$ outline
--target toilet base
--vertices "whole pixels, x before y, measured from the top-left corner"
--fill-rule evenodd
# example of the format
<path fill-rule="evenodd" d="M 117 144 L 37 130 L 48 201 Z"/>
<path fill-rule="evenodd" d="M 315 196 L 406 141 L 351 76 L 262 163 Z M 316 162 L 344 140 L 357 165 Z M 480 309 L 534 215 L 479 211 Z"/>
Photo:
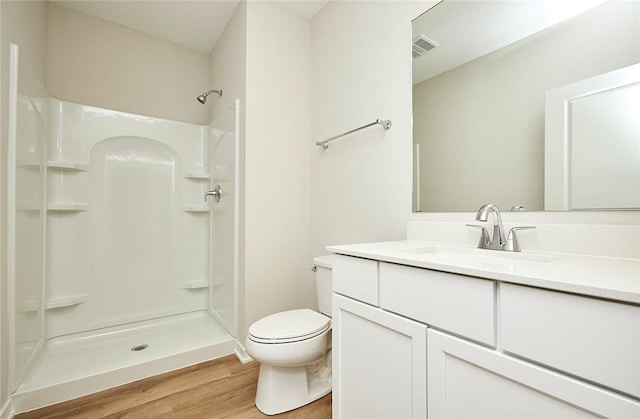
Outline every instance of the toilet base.
<path fill-rule="evenodd" d="M 257 408 L 266 415 L 274 415 L 298 408 L 314 401 L 331 392 L 331 370 L 325 366 L 324 359 L 312 365 L 295 367 L 279 367 L 261 364 L 260 369 L 255 402 Z"/>

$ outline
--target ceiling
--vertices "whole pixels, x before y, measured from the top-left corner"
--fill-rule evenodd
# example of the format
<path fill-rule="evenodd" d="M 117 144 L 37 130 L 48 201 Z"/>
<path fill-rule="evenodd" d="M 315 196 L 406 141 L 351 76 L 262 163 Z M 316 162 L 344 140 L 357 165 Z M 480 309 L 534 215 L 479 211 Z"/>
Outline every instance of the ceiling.
<path fill-rule="evenodd" d="M 185 0 L 162 1 L 150 0 L 123 1 L 117 0 L 99 0 L 95 1 L 73 0 L 49 0 L 53 3 L 139 31 L 207 54 L 212 51 L 241 0 L 201 0 L 197 1 Z M 305 0 L 276 1 L 302 17 L 313 18 L 329 1 Z"/>
<path fill-rule="evenodd" d="M 439 46 L 413 60 L 413 85 L 423 81 L 531 35 L 605 2 L 606 0 L 527 0 L 476 1 L 444 0 L 412 22 L 414 40 L 418 35 L 423 35 Z"/>

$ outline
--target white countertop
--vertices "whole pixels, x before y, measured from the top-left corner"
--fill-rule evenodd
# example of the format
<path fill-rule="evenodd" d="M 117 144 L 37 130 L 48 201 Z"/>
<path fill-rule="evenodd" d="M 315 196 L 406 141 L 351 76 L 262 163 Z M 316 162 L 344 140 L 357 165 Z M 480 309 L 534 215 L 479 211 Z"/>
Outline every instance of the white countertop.
<path fill-rule="evenodd" d="M 335 253 L 442 271 L 573 293 L 608 299 L 640 304 L 640 260 L 623 258 L 587 256 L 568 254 L 524 251 L 517 253 L 479 249 L 472 247 L 422 241 L 394 241 L 386 242 L 328 246 L 326 250 Z"/>

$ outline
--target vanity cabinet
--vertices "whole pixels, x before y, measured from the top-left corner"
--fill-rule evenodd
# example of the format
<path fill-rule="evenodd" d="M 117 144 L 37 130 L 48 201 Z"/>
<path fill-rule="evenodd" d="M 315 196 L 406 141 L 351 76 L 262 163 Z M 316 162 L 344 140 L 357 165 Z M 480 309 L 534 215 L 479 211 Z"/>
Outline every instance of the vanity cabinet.
<path fill-rule="evenodd" d="M 333 299 L 333 415 L 334 419 L 387 418 L 581 418 L 585 417 L 640 418 L 640 308 L 636 305 L 514 284 L 482 278 L 350 256 L 340 255 L 333 271 L 334 294 Z"/>

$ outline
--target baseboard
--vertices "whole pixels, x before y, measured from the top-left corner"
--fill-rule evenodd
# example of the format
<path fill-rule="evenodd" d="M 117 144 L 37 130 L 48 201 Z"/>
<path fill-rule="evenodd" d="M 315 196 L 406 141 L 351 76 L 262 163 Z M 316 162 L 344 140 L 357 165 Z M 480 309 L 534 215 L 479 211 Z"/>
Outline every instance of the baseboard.
<path fill-rule="evenodd" d="M 12 419 L 15 415 L 15 411 L 13 407 L 12 399 L 10 398 L 1 406 L 0 411 L 0 419 Z"/>
<path fill-rule="evenodd" d="M 244 364 L 245 364 L 254 360 L 249 356 L 249 355 L 244 347 L 237 341 L 236 340 L 235 346 L 234 353 L 240 362 Z"/>

